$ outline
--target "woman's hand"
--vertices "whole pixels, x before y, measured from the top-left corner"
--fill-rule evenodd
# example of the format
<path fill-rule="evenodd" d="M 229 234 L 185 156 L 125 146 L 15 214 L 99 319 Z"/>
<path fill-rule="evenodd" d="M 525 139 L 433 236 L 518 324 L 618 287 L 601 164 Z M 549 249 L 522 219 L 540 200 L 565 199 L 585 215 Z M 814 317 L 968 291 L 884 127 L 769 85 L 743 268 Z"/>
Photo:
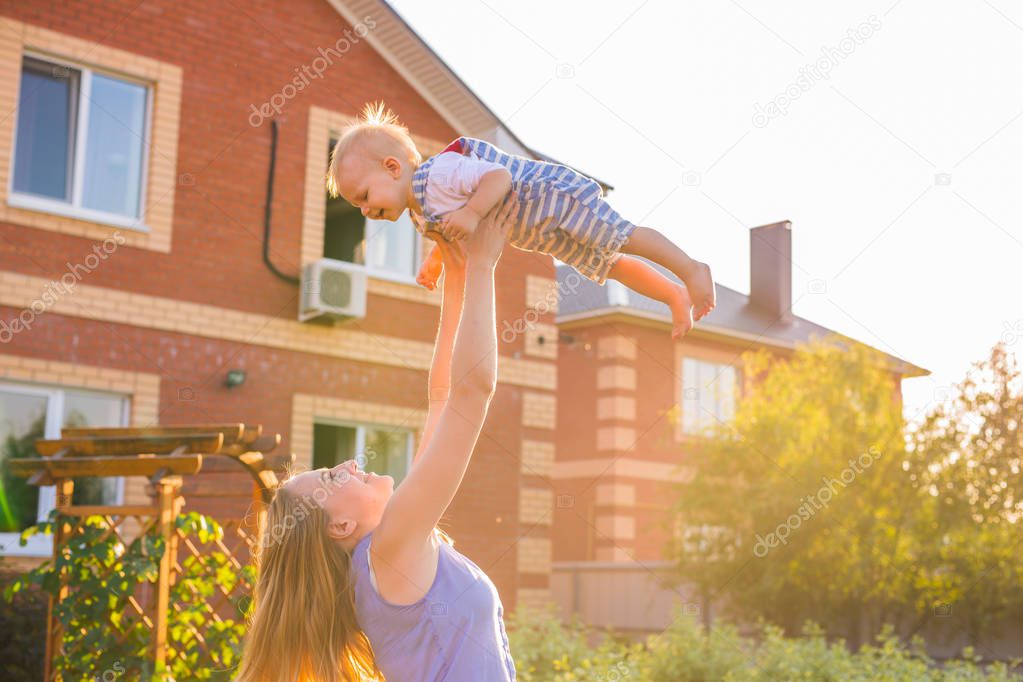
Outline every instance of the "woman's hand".
<path fill-rule="evenodd" d="M 458 277 L 464 277 L 466 265 L 466 258 L 464 246 L 457 241 L 449 241 L 438 235 L 435 239 L 437 247 L 441 254 L 443 265 L 443 269 L 447 276 Z M 436 234 L 432 232 L 428 234 Z"/>
<path fill-rule="evenodd" d="M 464 283 L 466 264 L 465 251 L 463 246 L 457 242 L 447 241 L 439 231 L 429 230 L 423 235 L 436 243 L 421 267 L 416 279 L 417 283 L 430 290 L 435 289 L 443 271 L 445 274 L 445 282 Z"/>
<path fill-rule="evenodd" d="M 496 266 L 515 220 L 515 210 L 517 206 L 517 196 L 512 192 L 508 199 L 493 210 L 480 222 L 475 234 L 466 240 L 466 246 L 465 250 L 470 262 L 478 262 L 486 264 L 492 267 Z"/>

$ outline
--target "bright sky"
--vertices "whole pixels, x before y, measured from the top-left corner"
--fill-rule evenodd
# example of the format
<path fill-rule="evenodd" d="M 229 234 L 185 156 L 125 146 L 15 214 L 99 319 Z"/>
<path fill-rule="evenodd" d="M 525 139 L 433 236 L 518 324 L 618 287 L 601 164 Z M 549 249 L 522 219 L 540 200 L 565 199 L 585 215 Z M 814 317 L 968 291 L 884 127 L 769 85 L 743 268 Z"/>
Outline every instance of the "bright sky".
<path fill-rule="evenodd" d="M 1003 337 L 1017 354 L 1023 343 L 1023 201 L 1023 7 L 1007 0 L 893 0 L 847 3 L 792 0 L 788 2 L 628 0 L 619 3 L 446 0 L 441 11 L 432 3 L 392 0 L 392 5 L 525 143 L 616 186 L 608 201 L 629 220 L 659 228 L 692 256 L 709 262 L 719 283 L 747 294 L 749 290 L 748 228 L 785 219 L 793 221 L 794 313 L 931 370 L 933 376 L 905 381 L 906 417 L 918 418 Z M 785 112 L 768 110 L 768 104 L 787 97 Z"/>

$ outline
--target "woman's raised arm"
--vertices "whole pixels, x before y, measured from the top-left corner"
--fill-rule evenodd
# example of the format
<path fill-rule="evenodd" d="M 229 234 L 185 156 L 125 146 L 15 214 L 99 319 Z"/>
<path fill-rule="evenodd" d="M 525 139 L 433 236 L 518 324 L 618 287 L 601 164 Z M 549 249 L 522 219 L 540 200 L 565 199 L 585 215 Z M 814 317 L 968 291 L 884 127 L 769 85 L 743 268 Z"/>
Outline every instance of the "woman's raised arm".
<path fill-rule="evenodd" d="M 514 203 L 511 199 L 485 219 L 475 234 L 465 241 L 467 258 L 466 291 L 453 347 L 450 394 L 438 417 L 435 429 L 423 448 L 418 462 L 392 496 L 374 533 L 374 554 L 395 565 L 420 557 L 433 530 L 458 490 L 480 433 L 497 383 L 497 347 L 494 290 L 494 269 L 499 259 L 512 222 Z"/>
<path fill-rule="evenodd" d="M 413 458 L 413 466 L 431 438 L 441 412 L 448 399 L 451 385 L 451 362 L 455 337 L 461 314 L 466 275 L 466 256 L 461 242 L 447 242 L 436 232 L 428 232 L 427 236 L 435 241 L 443 259 L 443 281 L 440 319 L 428 381 L 428 412 L 421 440 Z"/>

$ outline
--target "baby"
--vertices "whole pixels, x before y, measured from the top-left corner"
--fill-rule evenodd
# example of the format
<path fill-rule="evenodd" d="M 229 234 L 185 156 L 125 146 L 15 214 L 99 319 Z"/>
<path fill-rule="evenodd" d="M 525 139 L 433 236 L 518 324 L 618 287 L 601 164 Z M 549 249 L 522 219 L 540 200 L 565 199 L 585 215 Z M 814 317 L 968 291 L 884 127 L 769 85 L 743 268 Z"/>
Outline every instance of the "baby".
<path fill-rule="evenodd" d="M 508 154 L 483 141 L 464 137 L 457 139 L 442 152 L 424 161 L 409 133 L 393 114 L 380 103 L 366 106 L 359 121 L 347 127 L 332 151 L 326 185 L 331 196 L 341 196 L 369 218 L 395 221 L 408 208 L 420 232 L 434 231 L 450 242 L 473 234 L 482 218 L 512 193 L 518 197 L 517 220 L 509 235 L 509 243 L 522 250 L 548 254 L 575 268 L 580 274 L 603 286 L 608 277 L 669 306 L 673 318 L 672 338 L 680 339 L 715 306 L 715 288 L 708 265 L 690 258 L 661 233 L 649 227 L 637 226 L 619 216 L 603 199 L 599 183 L 565 166 Z M 435 244 L 416 281 L 433 290 L 442 270 L 439 250 Z M 636 256 L 664 266 L 685 283 L 683 287 Z"/>

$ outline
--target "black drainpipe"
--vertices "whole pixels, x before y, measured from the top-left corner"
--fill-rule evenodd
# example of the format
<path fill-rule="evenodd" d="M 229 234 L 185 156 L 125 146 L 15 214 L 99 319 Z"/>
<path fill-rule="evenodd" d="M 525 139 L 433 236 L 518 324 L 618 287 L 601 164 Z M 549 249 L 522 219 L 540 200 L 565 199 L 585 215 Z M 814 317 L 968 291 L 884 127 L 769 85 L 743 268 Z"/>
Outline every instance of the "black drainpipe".
<path fill-rule="evenodd" d="M 271 144 L 269 170 L 267 184 L 264 220 L 263 253 L 263 260 L 272 273 L 281 279 L 291 284 L 297 285 L 301 282 L 299 277 L 287 275 L 278 270 L 271 261 L 269 251 L 271 224 L 271 210 L 273 195 L 278 128 L 276 119 L 271 119 Z"/>

